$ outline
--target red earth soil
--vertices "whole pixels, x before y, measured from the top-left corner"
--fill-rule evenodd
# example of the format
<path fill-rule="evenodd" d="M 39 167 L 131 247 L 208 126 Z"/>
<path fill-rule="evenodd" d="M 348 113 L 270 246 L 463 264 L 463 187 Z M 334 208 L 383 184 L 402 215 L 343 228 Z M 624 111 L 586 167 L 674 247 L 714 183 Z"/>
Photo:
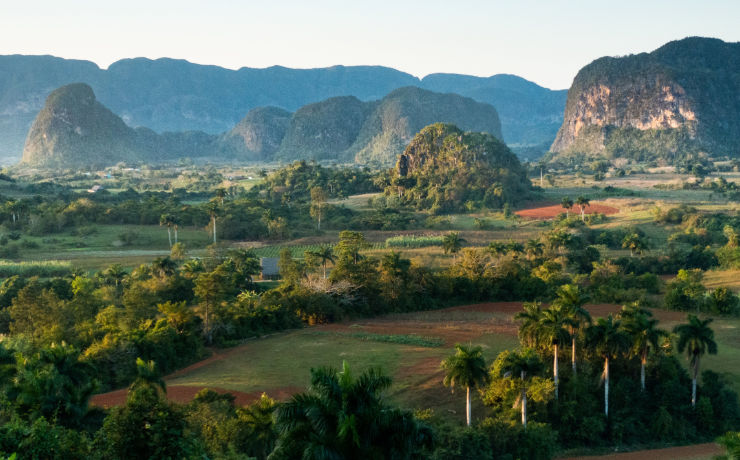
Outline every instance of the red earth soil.
<path fill-rule="evenodd" d="M 646 450 L 624 453 L 610 454 L 599 456 L 595 456 L 573 457 L 565 460 L 669 460 L 691 460 L 703 458 L 710 458 L 715 455 L 719 455 L 723 453 L 721 448 L 717 445 L 713 443 L 702 444 L 661 449 Z"/>
<path fill-rule="evenodd" d="M 551 219 L 562 213 L 566 213 L 568 210 L 567 210 L 558 204 L 554 205 L 537 207 L 517 211 L 514 213 L 524 218 L 537 219 Z M 585 209 L 585 214 L 589 214 L 598 213 L 608 215 L 619 213 L 619 209 L 609 206 L 603 205 L 596 203 L 592 203 L 587 207 Z M 575 214 L 580 214 L 580 209 L 576 204 L 569 212 Z"/>

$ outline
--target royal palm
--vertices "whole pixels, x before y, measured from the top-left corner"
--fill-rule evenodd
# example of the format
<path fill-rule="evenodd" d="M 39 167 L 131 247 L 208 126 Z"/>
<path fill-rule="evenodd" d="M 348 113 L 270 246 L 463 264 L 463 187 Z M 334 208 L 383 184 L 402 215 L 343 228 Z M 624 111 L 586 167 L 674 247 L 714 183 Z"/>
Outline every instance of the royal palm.
<path fill-rule="evenodd" d="M 444 385 L 450 387 L 461 386 L 466 388 L 466 420 L 468 427 L 471 423 L 471 390 L 486 383 L 489 379 L 486 364 L 482 352 L 482 347 L 475 347 L 456 344 L 456 353 L 443 361 L 441 365 L 445 372 Z"/>
<path fill-rule="evenodd" d="M 592 350 L 594 354 L 604 359 L 604 370 L 602 375 L 604 382 L 604 412 L 608 418 L 609 404 L 610 361 L 628 352 L 630 347 L 630 336 L 622 329 L 620 321 L 610 315 L 606 318 L 600 318 L 591 326 L 586 331 L 586 343 L 588 348 Z"/>
<path fill-rule="evenodd" d="M 674 328 L 674 332 L 678 335 L 678 341 L 677 345 L 679 353 L 686 351 L 692 371 L 692 406 L 696 405 L 696 390 L 701 358 L 706 353 L 713 354 L 717 354 L 717 345 L 714 339 L 714 332 L 709 326 L 713 319 L 710 318 L 703 320 L 694 315 L 689 314 L 687 318 L 688 323 L 679 325 Z"/>

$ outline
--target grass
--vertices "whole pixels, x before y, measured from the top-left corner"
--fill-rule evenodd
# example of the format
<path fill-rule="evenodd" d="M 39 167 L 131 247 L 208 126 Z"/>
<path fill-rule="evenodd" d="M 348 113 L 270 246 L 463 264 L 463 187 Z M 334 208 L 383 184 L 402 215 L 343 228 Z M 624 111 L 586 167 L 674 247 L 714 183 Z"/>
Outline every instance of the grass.
<path fill-rule="evenodd" d="M 317 331 L 312 333 L 320 336 L 328 334 L 343 337 L 348 337 L 366 341 L 398 344 L 432 348 L 441 347 L 444 343 L 444 339 L 437 337 L 420 336 L 412 334 L 377 334 L 357 332 L 353 333 L 335 332 L 321 331 Z"/>
<path fill-rule="evenodd" d="M 431 246 L 439 246 L 443 245 L 444 235 L 400 235 L 392 237 L 386 239 L 385 244 L 385 248 L 417 248 Z"/>
<path fill-rule="evenodd" d="M 28 261 L 16 262 L 0 260 L 0 277 L 9 277 L 13 276 L 30 277 L 36 276 L 41 277 L 54 277 L 65 276 L 72 272 L 73 268 L 71 263 L 68 261 L 50 260 L 46 261 Z"/>

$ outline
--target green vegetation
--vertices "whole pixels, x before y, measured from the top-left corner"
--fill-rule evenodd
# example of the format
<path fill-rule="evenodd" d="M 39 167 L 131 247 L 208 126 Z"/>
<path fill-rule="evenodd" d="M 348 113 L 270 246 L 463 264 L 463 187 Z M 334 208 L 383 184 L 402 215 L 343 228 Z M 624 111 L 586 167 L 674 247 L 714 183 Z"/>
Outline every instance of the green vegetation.
<path fill-rule="evenodd" d="M 312 333 L 319 335 L 329 334 L 341 337 L 348 337 L 366 341 L 386 343 L 393 343 L 397 344 L 432 348 L 439 347 L 444 344 L 444 340 L 436 337 L 426 337 L 414 335 L 400 334 L 374 334 L 357 332 L 351 333 L 317 331 Z"/>
<path fill-rule="evenodd" d="M 432 246 L 442 246 L 445 237 L 441 235 L 418 236 L 416 235 L 400 235 L 392 237 L 386 239 L 385 244 L 385 248 L 416 248 Z"/>
<path fill-rule="evenodd" d="M 557 160 L 605 158 L 641 162 L 659 159 L 673 165 L 702 163 L 700 152 L 716 157 L 737 155 L 740 136 L 740 106 L 737 100 L 738 67 L 727 64 L 737 62 L 740 55 L 740 45 L 709 38 L 691 37 L 669 43 L 652 52 L 620 57 L 606 57 L 598 59 L 581 69 L 569 89 L 564 122 L 551 149 Z M 614 113 L 605 114 L 606 107 L 613 107 L 612 103 L 618 103 L 620 108 Z M 634 125 L 634 114 L 642 114 L 640 128 Z M 666 98 L 676 102 L 667 103 Z"/>
<path fill-rule="evenodd" d="M 402 201 L 419 209 L 426 209 L 435 214 L 474 209 L 483 207 L 499 209 L 508 203 L 516 203 L 527 197 L 530 185 L 525 173 L 518 160 L 501 141 L 486 133 L 465 133 L 453 125 L 438 123 L 425 128 L 416 135 L 400 157 L 385 192 L 388 196 L 398 196 Z"/>

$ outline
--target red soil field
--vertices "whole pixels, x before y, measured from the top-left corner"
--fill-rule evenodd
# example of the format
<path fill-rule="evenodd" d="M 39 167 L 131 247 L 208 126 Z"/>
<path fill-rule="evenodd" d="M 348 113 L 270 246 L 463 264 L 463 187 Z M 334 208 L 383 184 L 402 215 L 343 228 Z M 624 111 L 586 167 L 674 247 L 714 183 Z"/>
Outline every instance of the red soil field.
<path fill-rule="evenodd" d="M 534 219 L 551 219 L 562 213 L 566 213 L 567 210 L 557 203 L 556 205 L 535 207 L 517 211 L 516 210 L 515 214 L 525 218 Z M 619 209 L 612 207 L 596 203 L 592 203 L 587 207 L 585 209 L 585 214 L 589 214 L 598 213 L 608 215 L 619 213 Z M 580 214 L 580 209 L 576 204 L 569 212 L 573 214 Z"/>

